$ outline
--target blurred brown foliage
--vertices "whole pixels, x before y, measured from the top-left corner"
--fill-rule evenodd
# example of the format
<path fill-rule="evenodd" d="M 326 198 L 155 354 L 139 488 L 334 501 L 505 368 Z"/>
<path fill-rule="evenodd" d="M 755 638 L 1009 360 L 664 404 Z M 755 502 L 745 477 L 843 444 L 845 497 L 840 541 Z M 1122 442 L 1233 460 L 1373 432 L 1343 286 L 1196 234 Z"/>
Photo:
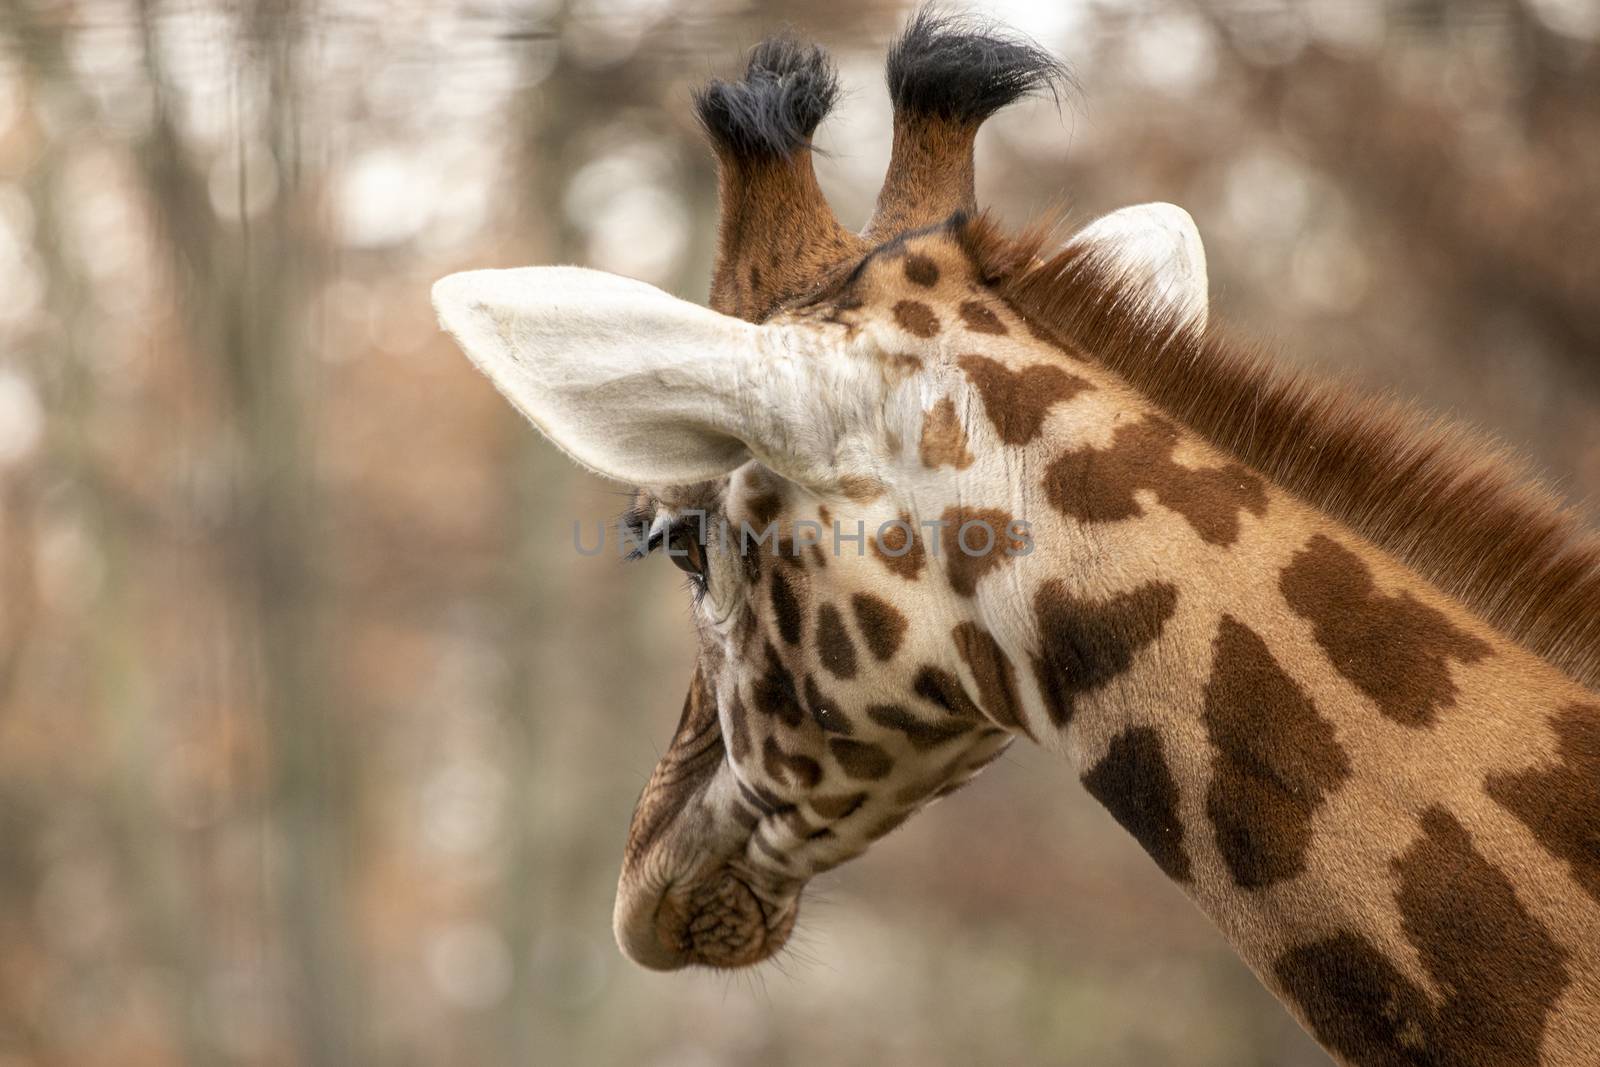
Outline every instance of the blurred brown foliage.
<path fill-rule="evenodd" d="M 906 11 L 895 3 L 494 0 L 454 4 L 0 0 L 0 634 L 0 1064 L 862 1063 L 1325 1063 L 1198 915 L 1050 760 L 1024 750 L 818 888 L 794 954 L 753 975 L 649 975 L 625 965 L 609 941 L 611 891 L 631 803 L 669 729 L 690 669 L 685 603 L 668 568 L 575 554 L 571 524 L 604 522 L 622 501 L 538 440 L 434 328 L 426 289 L 453 268 L 573 261 L 638 276 L 703 300 L 714 225 L 714 176 L 687 109 L 688 90 L 785 21 L 819 37 L 839 58 L 850 96 L 821 132 L 823 182 L 846 223 L 864 220 L 889 150 L 880 56 Z M 1216 311 L 1278 341 L 1284 359 L 1339 371 L 1459 414 L 1521 445 L 1579 501 L 1600 490 L 1600 14 L 1591 0 L 1084 0 L 991 9 L 1069 59 L 1086 91 L 1059 109 L 1037 101 L 997 118 L 980 140 L 980 198 L 1013 223 L 1065 202 L 1079 219 L 1134 201 L 1172 199 L 1194 213 L 1209 244 Z"/>

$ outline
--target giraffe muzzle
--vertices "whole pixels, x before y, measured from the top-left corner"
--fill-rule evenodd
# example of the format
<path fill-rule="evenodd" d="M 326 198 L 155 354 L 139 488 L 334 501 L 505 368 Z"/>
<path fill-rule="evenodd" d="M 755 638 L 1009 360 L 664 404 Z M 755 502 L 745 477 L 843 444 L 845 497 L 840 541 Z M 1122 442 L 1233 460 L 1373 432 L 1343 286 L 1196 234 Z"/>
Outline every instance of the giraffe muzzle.
<path fill-rule="evenodd" d="M 726 867 L 688 885 L 671 885 L 663 891 L 639 891 L 620 886 L 613 920 L 618 944 L 629 958 L 648 969 L 667 971 L 694 965 L 731 969 L 754 965 L 776 954 L 788 940 L 798 914 L 798 892 L 775 900 L 756 891 L 746 879 Z"/>

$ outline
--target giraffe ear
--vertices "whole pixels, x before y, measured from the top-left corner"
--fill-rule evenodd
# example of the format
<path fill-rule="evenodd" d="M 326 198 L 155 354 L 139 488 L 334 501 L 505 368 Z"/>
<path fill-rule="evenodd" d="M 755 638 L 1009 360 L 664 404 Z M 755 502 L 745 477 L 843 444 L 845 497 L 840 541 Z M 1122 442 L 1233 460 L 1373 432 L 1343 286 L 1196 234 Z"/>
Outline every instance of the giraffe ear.
<path fill-rule="evenodd" d="M 791 429 L 815 422 L 818 390 L 806 382 L 808 361 L 792 358 L 793 340 L 780 330 L 756 326 L 676 298 L 646 283 L 580 267 L 464 271 L 436 282 L 431 295 L 442 325 L 512 404 L 558 446 L 583 465 L 600 474 L 634 484 L 662 486 L 691 484 L 725 474 L 754 456 L 779 469 L 803 470 L 806 434 Z"/>
<path fill-rule="evenodd" d="M 1125 287 L 1142 291 L 1157 310 L 1172 315 L 1177 325 L 1204 330 L 1210 309 L 1205 249 L 1192 217 L 1179 206 L 1158 202 L 1123 208 L 1096 219 L 1068 240 L 1064 250 L 1083 250 L 1119 274 Z"/>

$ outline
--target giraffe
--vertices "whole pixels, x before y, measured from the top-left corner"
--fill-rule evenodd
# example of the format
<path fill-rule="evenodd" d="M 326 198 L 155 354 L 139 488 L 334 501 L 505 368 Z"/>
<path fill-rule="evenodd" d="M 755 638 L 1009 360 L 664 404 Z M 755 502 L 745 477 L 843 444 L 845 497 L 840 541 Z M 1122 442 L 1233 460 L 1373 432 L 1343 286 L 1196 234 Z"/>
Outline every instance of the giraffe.
<path fill-rule="evenodd" d="M 836 222 L 814 178 L 809 142 L 838 94 L 823 50 L 787 36 L 758 45 L 739 81 L 710 83 L 695 102 L 718 159 L 721 219 L 709 309 L 638 282 L 572 266 L 465 272 L 439 280 L 432 295 L 443 326 L 515 407 L 583 467 L 638 487 L 626 523 L 688 575 L 699 651 L 678 728 L 638 801 L 625 847 L 613 922 L 622 951 L 645 968 L 746 967 L 779 952 L 796 924 L 803 887 L 969 780 L 1020 736 L 1063 755 L 1088 791 L 1216 924 L 1250 967 L 1334 1058 L 1350 1065 L 1600 1063 L 1600 543 L 1492 447 L 1407 411 L 1289 373 L 1208 323 L 1205 254 L 1192 219 L 1172 205 L 1140 205 L 1098 219 L 1050 250 L 1043 229 L 1012 236 L 976 209 L 972 147 L 980 123 L 1019 96 L 1058 85 L 1063 69 L 1036 46 L 991 27 L 921 12 L 889 51 L 887 73 L 895 114 L 891 162 L 871 220 L 859 235 Z"/>

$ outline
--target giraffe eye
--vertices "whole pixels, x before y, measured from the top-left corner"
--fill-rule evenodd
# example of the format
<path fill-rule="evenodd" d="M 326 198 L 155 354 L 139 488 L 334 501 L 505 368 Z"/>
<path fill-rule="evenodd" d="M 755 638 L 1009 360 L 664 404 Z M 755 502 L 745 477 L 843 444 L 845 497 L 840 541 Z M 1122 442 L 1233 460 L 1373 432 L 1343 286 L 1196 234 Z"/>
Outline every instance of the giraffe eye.
<path fill-rule="evenodd" d="M 666 542 L 666 553 L 676 567 L 684 572 L 702 580 L 705 578 L 705 549 L 698 536 L 698 531 L 694 523 L 677 526 L 669 532 Z"/>

